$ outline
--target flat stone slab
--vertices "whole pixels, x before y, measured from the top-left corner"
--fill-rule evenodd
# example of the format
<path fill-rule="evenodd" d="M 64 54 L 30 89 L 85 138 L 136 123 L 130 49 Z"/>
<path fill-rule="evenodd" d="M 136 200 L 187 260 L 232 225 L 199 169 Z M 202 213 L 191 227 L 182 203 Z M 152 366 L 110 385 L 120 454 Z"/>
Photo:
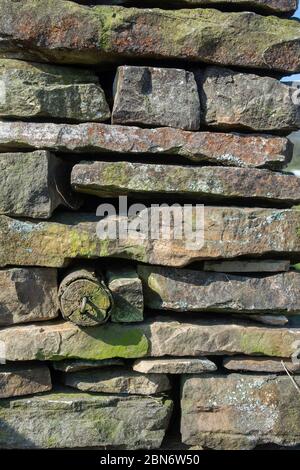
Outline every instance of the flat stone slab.
<path fill-rule="evenodd" d="M 96 447 L 105 449 L 109 448 L 134 449 L 156 449 L 160 447 L 167 428 L 172 410 L 172 401 L 164 398 L 156 397 L 143 397 L 111 395 L 106 396 L 94 394 L 78 393 L 70 393 L 70 389 L 63 389 L 56 392 L 24 399 L 0 400 L 1 421 L 0 426 L 0 448 L 6 449 L 67 448 Z"/>
<path fill-rule="evenodd" d="M 292 446 L 300 444 L 300 406 L 299 395 L 289 377 L 272 375 L 259 375 L 231 374 L 229 375 L 204 375 L 183 377 L 182 382 L 181 411 L 182 415 L 181 424 L 181 431 L 183 443 L 211 449 L 227 450 L 252 449 L 258 445 L 269 444 L 275 444 L 283 446 Z"/>
<path fill-rule="evenodd" d="M 200 101 L 196 81 L 193 73 L 180 69 L 169 68 L 126 66 L 118 67 L 114 85 L 114 105 L 112 113 L 112 122 L 117 124 L 138 125 L 150 127 L 162 127 L 166 126 L 188 130 L 198 130 L 200 127 Z"/>
<path fill-rule="evenodd" d="M 0 398 L 4 398 L 17 396 L 28 395 L 49 391 L 52 389 L 51 377 L 49 369 L 46 365 L 22 364 L 18 365 L 14 364 L 8 365 L 0 365 Z"/>
<path fill-rule="evenodd" d="M 297 341 L 300 341 L 300 326 L 278 327 L 251 324 L 238 320 L 206 318 L 195 320 L 187 320 L 175 321 L 171 318 L 163 317 L 135 325 L 118 325 L 111 323 L 97 327 L 81 328 L 69 322 L 46 323 L 42 325 L 34 324 L 4 328 L 0 329 L 0 339 L 4 344 L 6 361 L 46 360 L 57 361 L 68 359 L 99 360 L 115 358 L 136 359 L 146 357 L 195 357 L 211 355 L 228 355 L 239 354 L 278 357 L 289 358 L 297 351 Z"/>
<path fill-rule="evenodd" d="M 140 359 L 135 361 L 133 365 L 133 370 L 145 374 L 153 373 L 158 374 L 196 374 L 200 373 L 216 371 L 217 367 L 214 363 L 206 358 L 183 358 L 177 357 L 179 358 L 146 359 Z"/>
<path fill-rule="evenodd" d="M 231 371 L 254 372 L 282 373 L 285 374 L 286 372 L 284 366 L 292 373 L 300 373 L 300 361 L 284 360 L 277 358 L 250 357 L 242 356 L 236 356 L 232 357 L 224 358 L 223 363 L 223 367 Z M 282 362 L 285 364 L 283 366 Z"/>
<path fill-rule="evenodd" d="M 270 209 L 204 206 L 204 230 L 188 233 L 181 239 L 172 238 L 173 227 L 171 223 L 171 240 L 143 238 L 130 230 L 127 236 L 117 239 L 113 237 L 102 239 L 98 238 L 96 231 L 99 218 L 90 214 L 81 214 L 60 213 L 48 221 L 28 221 L 0 216 L 0 245 L 4 248 L 0 253 L 0 266 L 15 265 L 31 265 L 54 267 L 63 267 L 71 258 L 85 258 L 112 257 L 130 259 L 150 264 L 182 267 L 195 260 L 228 259 L 244 255 L 251 257 L 264 255 L 268 256 L 273 255 L 289 257 L 300 254 L 300 211 L 288 209 Z M 118 218 L 104 220 L 100 227 L 118 228 Z M 155 218 L 161 213 L 159 208 L 149 213 L 149 209 L 139 216 L 152 221 L 151 216 Z M 201 248 L 202 235 L 205 242 Z"/>
<path fill-rule="evenodd" d="M 201 85 L 200 87 L 202 118 L 206 125 L 225 130 L 237 129 L 264 132 L 280 131 L 287 133 L 300 128 L 300 109 L 296 99 L 298 95 L 297 88 L 281 82 L 274 78 L 236 72 L 231 70 L 217 67 L 210 67 L 199 73 Z"/>
<path fill-rule="evenodd" d="M 205 261 L 203 266 L 204 271 L 223 272 L 233 273 L 272 272 L 285 272 L 289 271 L 291 264 L 289 260 L 235 260 L 233 261 Z"/>
<path fill-rule="evenodd" d="M 236 275 L 224 273 L 210 273 L 202 271 L 145 266 L 139 265 L 138 272 L 143 284 L 145 306 L 155 310 L 171 310 L 177 312 L 198 312 L 203 311 L 220 312 L 239 312 L 253 314 L 265 313 L 274 314 L 282 313 L 289 314 L 300 313 L 300 292 L 299 288 L 300 274 L 293 271 L 260 277 Z"/>
<path fill-rule="evenodd" d="M 237 313 L 236 318 L 240 318 L 246 320 L 261 323 L 266 325 L 281 326 L 287 325 L 289 322 L 289 318 L 291 317 L 287 317 L 283 315 L 276 315 L 272 314 L 268 315 L 260 314 L 258 315 L 238 314 Z"/>
<path fill-rule="evenodd" d="M 110 162 L 96 161 L 94 162 L 83 162 L 73 167 L 71 177 L 71 184 L 74 191 L 104 197 L 116 197 L 122 195 L 137 197 L 154 197 L 158 195 L 180 197 L 187 197 L 197 200 L 210 199 L 214 201 L 221 201 L 229 199 L 242 199 L 262 201 L 273 205 L 277 203 L 293 205 L 300 202 L 300 178 L 291 174 L 282 174 L 267 170 L 238 168 L 206 167 L 133 163 L 129 162 Z"/>
<path fill-rule="evenodd" d="M 113 368 L 115 369 L 97 370 L 68 373 L 62 376 L 62 382 L 66 385 L 80 390 L 86 392 L 110 393 L 117 394 L 128 394 L 151 395 L 168 391 L 172 387 L 167 376 L 163 374 L 154 374 L 152 373 L 147 375 L 123 368 Z"/>
<path fill-rule="evenodd" d="M 141 158 L 149 156 L 153 158 L 157 157 L 158 161 L 174 156 L 179 157 L 186 161 L 191 160 L 194 164 L 208 162 L 219 165 L 245 167 L 267 167 L 273 169 L 280 169 L 291 161 L 293 153 L 292 145 L 287 138 L 269 135 L 205 132 L 191 132 L 178 129 L 168 128 L 145 129 L 136 127 L 103 124 L 99 123 L 65 124 L 1 121 L 0 126 L 0 151 L 16 150 L 43 149 L 59 152 L 92 154 L 97 153 L 106 153 L 130 155 Z"/>
<path fill-rule="evenodd" d="M 4 153 L 0 153 L 0 213 L 18 217 L 26 217 L 44 219 L 50 218 L 54 210 L 60 205 L 68 207 L 72 209 L 78 209 L 81 204 L 81 200 L 71 192 L 71 188 L 69 182 L 71 166 L 47 151 L 40 150 L 32 152 Z"/>
<path fill-rule="evenodd" d="M 97 6 L 91 9 L 68 1 L 54 0 L 50 3 L 46 1 L 25 0 L 21 4 L 5 0 L 1 0 L 0 5 L 2 14 L 0 24 L 1 52 L 2 56 L 32 60 L 72 64 L 120 63 L 129 58 L 137 60 L 144 59 L 158 59 L 164 61 L 168 59 L 181 59 L 191 62 L 207 62 L 216 64 L 279 71 L 283 73 L 292 73 L 300 70 L 300 27 L 299 22 L 266 16 L 260 16 L 250 12 L 232 13 L 225 13 L 212 9 L 167 10 L 127 8 L 115 6 Z"/>
<path fill-rule="evenodd" d="M 114 322 L 128 323 L 129 322 L 139 322 L 144 320 L 144 301 L 142 283 L 135 269 L 129 266 L 127 267 L 120 267 L 110 268 L 106 273 L 107 284 L 113 296 L 114 304 L 111 314 L 111 320 Z"/>
<path fill-rule="evenodd" d="M 96 360 L 71 360 L 73 359 L 52 362 L 52 367 L 56 370 L 67 373 L 80 371 L 90 369 L 117 366 L 123 366 L 125 362 L 121 359 L 115 358 L 114 359 Z"/>
<path fill-rule="evenodd" d="M 27 268 L 20 268 L 0 269 L 0 326 L 29 322 L 49 320 L 56 318 L 58 314 L 57 277 L 57 270 L 49 268 L 38 268 L 31 267 Z"/>

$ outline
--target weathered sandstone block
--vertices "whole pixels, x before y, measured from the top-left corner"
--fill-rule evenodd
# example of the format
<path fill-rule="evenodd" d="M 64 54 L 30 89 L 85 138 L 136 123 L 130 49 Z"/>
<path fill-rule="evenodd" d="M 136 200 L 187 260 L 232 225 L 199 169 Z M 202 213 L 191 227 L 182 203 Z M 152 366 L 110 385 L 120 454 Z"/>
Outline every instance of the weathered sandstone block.
<path fill-rule="evenodd" d="M 288 209 L 268 209 L 204 206 L 204 244 L 202 248 L 191 246 L 194 239 L 188 234 L 182 239 L 172 239 L 172 224 L 171 228 L 171 240 L 143 238 L 130 231 L 128 237 L 117 239 L 99 239 L 95 230 L 100 219 L 90 214 L 80 214 L 60 213 L 48 222 L 27 221 L 0 216 L 0 266 L 15 265 L 36 265 L 54 267 L 60 267 L 73 258 L 92 258 L 113 256 L 113 257 L 129 259 L 151 264 L 173 266 L 184 266 L 193 261 L 204 259 L 231 258 L 244 255 L 253 256 L 269 255 L 287 256 L 300 254 L 300 211 Z M 119 218 L 110 220 L 110 223 L 117 222 Z M 151 213 L 159 216 L 160 210 Z M 146 211 L 141 217 L 150 213 Z"/>
<path fill-rule="evenodd" d="M 0 429 L 0 448 L 59 448 L 98 447 L 106 449 L 109 447 L 127 449 L 155 449 L 159 448 L 164 437 L 169 421 L 172 410 L 172 401 L 164 398 L 156 397 L 124 397 L 116 395 L 105 396 L 80 393 L 62 389 L 56 392 L 24 399 L 0 400 L 0 412 L 1 416 Z"/>
<path fill-rule="evenodd" d="M 95 360 L 72 360 L 72 359 L 53 362 L 52 363 L 53 368 L 56 370 L 67 373 L 80 371 L 88 369 L 92 369 L 96 368 L 122 366 L 124 365 L 124 361 L 122 359 L 114 358 L 113 359 Z"/>
<path fill-rule="evenodd" d="M 272 375 L 249 375 L 231 374 L 226 375 L 186 377 L 182 379 L 182 390 L 181 407 L 182 413 L 181 430 L 183 442 L 189 445 L 197 445 L 213 449 L 252 449 L 258 445 L 271 443 L 286 446 L 292 446 L 300 443 L 300 404 L 299 395 L 296 391 L 289 377 Z"/>
<path fill-rule="evenodd" d="M 239 273 L 266 272 L 284 272 L 289 271 L 290 265 L 290 261 L 286 260 L 236 260 L 232 261 L 204 261 L 204 271 L 222 272 Z"/>
<path fill-rule="evenodd" d="M 115 93 L 114 100 L 114 106 L 112 114 L 112 121 L 115 123 L 153 127 L 166 126 L 190 130 L 198 130 L 200 126 L 200 101 L 196 82 L 193 73 L 180 69 L 150 67 L 122 66 L 118 68 L 114 86 Z"/>
<path fill-rule="evenodd" d="M 195 321 L 175 321 L 167 316 L 136 325 L 118 325 L 110 323 L 97 327 L 81 328 L 69 322 L 51 323 L 40 325 L 35 324 L 2 328 L 0 332 L 0 341 L 4 342 L 6 353 L 6 359 L 10 361 L 45 360 L 82 359 L 94 360 L 114 358 L 124 358 L 161 357 L 167 356 L 176 357 L 196 357 L 210 355 L 227 355 L 240 354 L 290 358 L 297 350 L 297 344 L 300 340 L 300 328 L 296 326 L 285 327 L 281 328 L 268 326 L 254 325 L 241 321 L 225 319 L 202 318 Z"/>
<path fill-rule="evenodd" d="M 49 218 L 58 206 L 63 205 L 74 209 L 78 209 L 81 203 L 80 199 L 71 192 L 71 188 L 69 182 L 71 167 L 47 151 L 41 151 L 18 153 L 10 153 L 0 154 L 0 213 L 15 216 L 27 217 L 45 219 Z"/>
<path fill-rule="evenodd" d="M 284 367 L 282 363 L 282 359 L 276 358 L 251 357 L 241 356 L 237 356 L 232 358 L 225 358 L 223 361 L 223 367 L 229 370 L 239 371 L 256 372 L 282 373 L 286 374 Z M 284 360 L 283 362 L 287 369 L 292 373 L 300 373 L 300 361 Z"/>
<path fill-rule="evenodd" d="M 293 152 L 292 145 L 286 138 L 267 135 L 233 134 L 209 132 L 192 132 L 169 128 L 145 129 L 136 127 L 111 125 L 96 123 L 86 123 L 74 125 L 68 124 L 17 122 L 11 122 L 1 121 L 0 126 L 0 151 L 24 149 L 41 149 L 45 148 L 53 151 L 79 153 L 113 153 L 131 155 L 140 157 L 146 156 L 155 157 L 159 160 L 168 156 L 176 156 L 198 163 L 208 162 L 220 165 L 244 167 L 267 167 L 273 169 L 280 169 L 291 161 Z"/>
<path fill-rule="evenodd" d="M 145 266 L 140 265 L 137 270 L 143 284 L 145 306 L 157 310 L 170 310 L 179 312 L 198 311 L 255 313 L 267 313 L 276 314 L 283 312 L 289 314 L 300 313 L 300 292 L 299 288 L 300 274 L 292 271 L 263 277 L 243 276 L 220 273 L 210 273 L 201 271 Z"/>
<path fill-rule="evenodd" d="M 67 67 L 61 67 L 50 65 L 43 65 L 36 63 L 28 63 L 21 61 L 0 59 L 0 84 L 1 88 L 0 117 L 29 118 L 48 118 L 69 119 L 77 121 L 104 121 L 110 118 L 110 111 L 103 91 L 95 74 L 89 71 Z M 34 8 L 32 13 L 34 17 Z"/>
<path fill-rule="evenodd" d="M 49 391 L 52 388 L 50 372 L 46 365 L 10 364 L 11 365 L 0 366 L 0 398 L 5 398 L 9 397 L 27 395 Z"/>
<path fill-rule="evenodd" d="M 190 61 L 239 66 L 292 73 L 300 70 L 300 24 L 293 20 L 284 20 L 269 16 L 263 17 L 250 12 L 234 13 L 223 13 L 213 9 L 192 9 L 171 11 L 116 7 L 110 6 L 99 6 L 91 9 L 68 1 L 56 0 L 26 0 L 21 2 L 0 1 L 1 14 L 0 24 L 1 52 L 2 56 L 68 64 L 93 64 L 107 62 L 121 62 L 128 58 L 143 59 L 181 59 Z"/>
<path fill-rule="evenodd" d="M 115 369 L 97 370 L 98 369 L 70 373 L 62 375 L 62 382 L 66 385 L 80 390 L 86 392 L 113 393 L 114 394 L 133 394 L 148 395 L 160 393 L 168 391 L 171 387 L 168 377 L 164 374 L 149 374 L 147 375 L 132 371 L 125 368 L 113 368 Z"/>
<path fill-rule="evenodd" d="M 58 316 L 57 277 L 56 269 L 38 268 L 31 267 L 29 268 L 13 268 L 0 270 L 0 326 L 27 322 L 49 320 Z"/>
<path fill-rule="evenodd" d="M 296 99 L 298 95 L 297 88 L 283 83 L 273 78 L 241 73 L 226 69 L 215 67 L 209 67 L 204 72 L 200 72 L 202 118 L 206 125 L 225 130 L 240 129 L 263 132 L 282 131 L 287 133 L 300 128 L 300 107 Z"/>
<path fill-rule="evenodd" d="M 129 162 L 107 162 L 97 161 L 95 162 L 83 162 L 73 167 L 71 177 L 71 183 L 73 190 L 82 193 L 92 194 L 101 197 L 114 197 L 122 195 L 133 196 L 146 196 L 150 197 L 159 194 L 166 196 L 188 197 L 194 199 L 210 198 L 214 200 L 221 200 L 239 198 L 262 200 L 266 203 L 273 204 L 279 203 L 291 205 L 300 201 L 300 178 L 291 174 L 281 174 L 267 170 L 238 168 L 206 167 L 133 163 Z"/>
<path fill-rule="evenodd" d="M 111 320 L 114 322 L 136 322 L 143 321 L 144 317 L 144 302 L 142 284 L 135 269 L 130 267 L 116 267 L 115 269 L 111 268 L 106 274 L 108 286 L 113 295 L 114 303 L 111 315 Z"/>
<path fill-rule="evenodd" d="M 211 372 L 217 370 L 217 366 L 211 361 L 206 358 L 163 358 L 161 359 L 140 359 L 135 361 L 133 365 L 133 370 L 145 374 L 153 373 L 158 374 L 195 374 L 207 372 Z"/>

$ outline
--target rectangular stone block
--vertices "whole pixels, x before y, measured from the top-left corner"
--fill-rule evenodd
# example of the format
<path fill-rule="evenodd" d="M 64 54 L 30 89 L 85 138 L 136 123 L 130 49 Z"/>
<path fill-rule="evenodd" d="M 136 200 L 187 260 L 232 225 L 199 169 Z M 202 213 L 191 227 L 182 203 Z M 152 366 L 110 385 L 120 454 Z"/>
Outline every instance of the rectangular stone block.
<path fill-rule="evenodd" d="M 0 117 L 11 118 L 54 118 L 63 120 L 68 119 L 76 121 L 105 121 L 110 118 L 110 111 L 103 91 L 95 74 L 91 71 L 61 66 L 45 65 L 15 60 L 0 59 L 0 85 L 3 92 L 3 97 L 0 101 Z M 32 11 L 34 17 L 34 7 Z"/>
<path fill-rule="evenodd" d="M 11 365 L 0 366 L 0 398 L 5 398 L 17 396 L 28 395 L 49 391 L 51 390 L 52 386 L 49 368 L 45 365 L 23 364 L 9 364 Z"/>
<path fill-rule="evenodd" d="M 252 200 L 265 203 L 273 206 L 277 204 L 292 205 L 300 202 L 300 178 L 291 174 L 282 174 L 274 172 L 268 170 L 205 166 L 198 167 L 190 166 L 148 164 L 125 162 L 83 162 L 73 167 L 71 175 L 71 183 L 73 191 L 95 195 L 99 197 L 115 197 L 123 195 L 134 197 L 154 197 L 158 195 L 166 197 L 188 198 L 200 201 L 206 200 L 219 201 L 241 199 Z"/>
<path fill-rule="evenodd" d="M 300 70 L 300 26 L 297 21 L 280 19 L 270 16 L 259 16 L 251 12 L 225 13 L 212 9 L 204 9 L 168 10 L 127 8 L 115 6 L 98 6 L 90 8 L 67 1 L 58 0 L 46 1 L 25 0 L 21 3 L 8 0 L 1 0 L 0 5 L 2 13 L 0 23 L 1 51 L 2 56 L 33 60 L 71 64 L 123 63 L 128 58 L 137 60 L 141 59 L 156 60 L 180 59 L 191 62 L 198 62 L 279 71 L 283 73 L 292 73 Z"/>
<path fill-rule="evenodd" d="M 181 358 L 176 358 L 148 359 L 139 359 L 135 361 L 132 367 L 134 371 L 140 372 L 146 374 L 191 374 L 208 372 L 217 371 L 217 366 L 213 362 L 204 357 L 202 358 Z"/>
<path fill-rule="evenodd" d="M 117 395 L 108 395 L 88 394 L 75 392 L 70 393 L 69 389 L 62 389 L 55 392 L 24 399 L 0 400 L 0 449 L 33 449 L 97 447 L 105 449 L 109 448 L 134 449 L 158 449 L 162 443 L 169 421 L 172 410 L 172 401 L 165 398 L 155 397 L 124 397 Z"/>
<path fill-rule="evenodd" d="M 140 125 L 150 127 L 155 127 L 166 126 L 188 130 L 198 130 L 200 126 L 200 101 L 195 78 L 193 73 L 180 69 L 149 67 L 125 66 L 120 66 L 117 71 L 114 86 L 114 105 L 112 115 L 112 122 L 121 124 Z"/>
<path fill-rule="evenodd" d="M 145 306 L 155 310 L 169 310 L 177 312 L 228 312 L 232 313 L 237 312 L 252 314 L 262 314 L 267 313 L 275 315 L 280 313 L 291 314 L 300 313 L 300 292 L 299 288 L 300 274 L 294 271 L 260 277 L 236 275 L 221 273 L 214 273 L 192 270 L 145 266 L 139 265 L 138 272 L 143 284 Z"/>
<path fill-rule="evenodd" d="M 47 151 L 39 150 L 41 151 L 18 153 L 8 153 L 0 154 L 0 213 L 8 215 L 15 216 L 45 219 L 50 218 L 54 210 L 61 205 L 78 210 L 81 204 L 81 200 L 76 194 L 72 193 L 69 182 L 71 166 Z"/>
<path fill-rule="evenodd" d="M 245 255 L 251 257 L 258 256 L 298 256 L 300 252 L 300 211 L 288 209 L 271 209 L 204 206 L 204 231 L 188 233 L 181 239 L 175 239 L 172 234 L 175 227 L 170 223 L 170 240 L 145 238 L 130 230 L 124 238 L 98 238 L 96 231 L 99 218 L 90 214 L 79 213 L 75 214 L 59 213 L 49 221 L 28 221 L 0 216 L 0 244 L 3 248 L 0 252 L 0 266 L 15 265 L 33 265 L 53 267 L 62 267 L 72 258 L 85 258 L 112 257 L 128 259 L 150 264 L 182 267 L 195 260 L 228 259 Z M 161 214 L 161 208 L 150 213 L 147 208 L 141 217 L 147 217 L 150 222 Z M 112 230 L 118 226 L 119 218 L 110 220 Z M 104 228 L 107 220 L 101 222 L 100 228 Z M 195 220 L 196 213 L 192 211 L 191 219 Z M 205 242 L 201 248 L 202 234 Z"/>
<path fill-rule="evenodd" d="M 111 320 L 114 322 L 139 322 L 144 320 L 144 302 L 142 284 L 135 269 L 130 267 L 115 267 L 106 272 L 106 275 L 108 286 L 113 295 L 114 305 L 111 314 Z"/>
<path fill-rule="evenodd" d="M 300 108 L 297 88 L 281 82 L 274 78 L 236 72 L 228 69 L 213 67 L 208 67 L 204 72 L 200 71 L 199 75 L 202 117 L 204 123 L 208 126 L 223 130 L 246 130 L 264 132 L 271 132 L 276 131 L 288 133 L 300 129 Z"/>
<path fill-rule="evenodd" d="M 0 269 L 0 326 L 29 322 L 49 320 L 58 317 L 57 276 L 57 269 L 28 267 L 30 268 L 20 268 Z"/>
<path fill-rule="evenodd" d="M 229 450 L 252 449 L 258 445 L 269 444 L 275 444 L 283 446 L 292 446 L 300 444 L 300 404 L 299 395 L 289 377 L 272 375 L 259 375 L 232 374 L 228 375 L 205 375 L 183 377 L 182 382 L 181 409 L 182 414 L 181 423 L 181 429 L 182 439 L 185 444 L 192 446 L 201 446 L 205 448 Z"/>
<path fill-rule="evenodd" d="M 236 260 L 234 261 L 208 261 L 204 262 L 204 271 L 222 272 L 235 273 L 270 272 L 288 272 L 291 264 L 289 260 L 244 260 L 240 261 Z"/>
<path fill-rule="evenodd" d="M 280 169 L 291 161 L 293 153 L 293 146 L 286 138 L 278 136 L 207 132 L 192 132 L 169 128 L 144 129 L 136 127 L 101 124 L 100 123 L 64 124 L 25 122 L 14 122 L 2 121 L 0 125 L 0 151 L 14 150 L 45 149 L 60 152 L 92 154 L 99 153 L 108 153 L 124 155 L 142 158 L 147 157 L 155 158 L 159 161 L 174 156 L 181 158 L 185 161 L 191 160 L 195 164 L 206 162 L 219 165 L 243 167 L 267 167 L 273 169 Z"/>
<path fill-rule="evenodd" d="M 231 371 L 253 372 L 257 372 L 278 373 L 286 374 L 285 367 L 292 373 L 300 373 L 300 361 L 295 358 L 294 360 L 284 360 L 277 358 L 250 357 L 244 356 L 236 356 L 234 357 L 228 357 L 223 359 L 223 367 Z"/>

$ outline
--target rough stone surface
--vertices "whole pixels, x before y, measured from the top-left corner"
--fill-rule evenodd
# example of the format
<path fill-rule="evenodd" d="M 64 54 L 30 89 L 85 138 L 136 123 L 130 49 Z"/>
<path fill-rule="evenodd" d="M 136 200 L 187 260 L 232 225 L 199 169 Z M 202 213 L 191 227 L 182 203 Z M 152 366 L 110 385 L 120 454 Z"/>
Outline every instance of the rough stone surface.
<path fill-rule="evenodd" d="M 12 365 L 0 366 L 0 398 L 5 398 L 9 397 L 27 395 L 49 391 L 52 388 L 50 372 L 46 365 L 26 365 Z"/>
<path fill-rule="evenodd" d="M 49 320 L 58 316 L 57 277 L 56 269 L 28 267 L 30 268 L 13 268 L 0 270 L 0 326 L 36 321 Z"/>
<path fill-rule="evenodd" d="M 170 128 L 145 129 L 136 127 L 112 125 L 96 123 L 66 124 L 15 122 L 9 122 L 1 121 L 0 126 L 0 151 L 24 149 L 48 149 L 54 151 L 74 153 L 113 153 L 131 155 L 141 158 L 149 156 L 159 159 L 175 156 L 198 163 L 208 162 L 220 165 L 244 167 L 268 167 L 272 169 L 280 169 L 291 161 L 293 153 L 292 146 L 286 138 L 267 135 L 235 134 L 210 132 L 192 132 Z"/>
<path fill-rule="evenodd" d="M 181 408 L 182 414 L 181 427 L 182 439 L 185 444 L 192 445 L 197 445 L 212 449 L 252 449 L 258 445 L 271 443 L 286 446 L 292 446 L 300 443 L 300 398 L 288 376 L 270 375 L 249 375 L 232 374 L 226 375 L 186 377 L 182 379 L 182 387 Z"/>
<path fill-rule="evenodd" d="M 71 170 L 70 166 L 47 151 L 34 151 L 36 152 L 18 153 L 8 153 L 0 154 L 0 213 L 15 216 L 27 217 L 45 219 L 49 218 L 57 207 L 63 205 L 76 210 L 80 207 L 80 199 L 71 193 L 71 188 L 69 184 L 69 174 Z"/>
<path fill-rule="evenodd" d="M 286 73 L 300 71 L 300 23 L 293 20 L 283 20 L 270 16 L 263 17 L 250 12 L 232 13 L 223 13 L 213 9 L 192 9 L 169 11 L 154 9 L 125 8 L 116 6 L 99 6 L 91 9 L 68 1 L 56 0 L 25 0 L 20 3 L 7 0 L 0 0 L 1 14 L 0 24 L 1 52 L 2 56 L 68 64 L 93 64 L 107 62 L 118 62 L 130 59 L 158 59 L 163 60 L 177 58 L 192 62 L 206 62 L 218 64 L 277 70 Z"/>
<path fill-rule="evenodd" d="M 235 371 L 256 372 L 281 373 L 286 373 L 284 367 L 282 363 L 282 359 L 276 358 L 269 358 L 255 357 L 237 356 L 233 358 L 224 358 L 223 365 L 226 369 Z M 300 363 L 294 363 L 290 360 L 283 360 L 284 364 L 289 371 L 293 373 L 300 373 Z"/>
<path fill-rule="evenodd" d="M 94 360 L 114 358 L 123 358 L 162 357 L 166 356 L 177 357 L 196 357 L 210 355 L 228 355 L 239 354 L 290 358 L 295 352 L 295 342 L 300 341 L 300 330 L 299 325 L 280 328 L 260 325 L 253 325 L 246 322 L 222 318 L 218 320 L 211 318 L 203 318 L 196 320 L 187 320 L 175 321 L 167 317 L 153 319 L 137 325 L 121 325 L 109 324 L 81 329 L 70 322 L 49 323 L 42 326 L 36 324 L 1 328 L 0 333 L 0 341 L 4 342 L 7 361 L 45 360 L 82 359 Z"/>
<path fill-rule="evenodd" d="M 110 256 L 129 259 L 151 264 L 183 267 L 192 261 L 222 258 L 232 258 L 244 255 L 252 256 L 288 256 L 300 254 L 300 211 L 287 209 L 268 209 L 204 206 L 204 232 L 186 235 L 183 239 L 172 239 L 171 229 L 171 240 L 144 238 L 130 230 L 128 237 L 117 239 L 99 239 L 96 233 L 96 229 L 99 218 L 90 214 L 80 214 L 60 213 L 48 222 L 27 221 L 0 216 L 0 245 L 4 248 L 0 253 L 0 266 L 15 265 L 35 265 L 53 267 L 60 267 L 73 258 L 93 258 Z M 109 228 L 118 226 L 118 219 L 105 219 L 101 226 L 105 227 L 110 222 Z M 204 245 L 201 247 L 201 234 L 204 234 Z M 154 214 L 158 217 L 160 210 L 155 210 Z M 149 215 L 149 210 L 139 216 Z"/>
<path fill-rule="evenodd" d="M 115 358 L 114 359 L 98 360 L 65 360 L 53 362 L 52 363 L 53 368 L 62 372 L 67 372 L 65 373 L 81 371 L 83 370 L 98 368 L 120 366 L 124 365 L 123 360 Z"/>
<path fill-rule="evenodd" d="M 122 368 L 113 369 L 86 371 L 64 374 L 62 380 L 65 385 L 87 392 L 111 393 L 116 394 L 131 394 L 150 395 L 168 391 L 171 387 L 170 383 L 166 375 L 160 374 L 151 374 L 147 375 Z"/>
<path fill-rule="evenodd" d="M 204 271 L 222 272 L 239 273 L 266 272 L 284 272 L 289 271 L 290 265 L 290 261 L 286 260 L 245 260 L 239 261 L 236 260 L 232 261 L 208 261 L 204 262 Z"/>
<path fill-rule="evenodd" d="M 197 373 L 211 372 L 217 370 L 217 366 L 211 361 L 206 358 L 164 358 L 160 359 L 144 359 L 136 360 L 133 365 L 133 370 L 139 372 L 146 374 L 152 373 L 159 374 L 193 374 Z"/>
<path fill-rule="evenodd" d="M 114 106 L 112 114 L 112 122 L 115 123 L 153 127 L 166 126 L 188 130 L 198 130 L 200 126 L 200 101 L 196 82 L 193 73 L 180 69 L 150 67 L 122 66 L 118 68 L 114 86 L 115 95 L 114 98 Z"/>
<path fill-rule="evenodd" d="M 213 201 L 240 198 L 258 200 L 271 204 L 296 204 L 300 202 L 300 178 L 291 174 L 281 174 L 269 170 L 237 168 L 203 167 L 133 163 L 129 162 L 97 162 L 83 162 L 73 167 L 71 177 L 71 183 L 73 190 L 77 192 L 91 194 L 101 197 L 114 197 L 122 195 L 131 196 L 150 197 L 159 194 L 167 196 L 188 197 L 195 199 L 211 198 Z"/>
<path fill-rule="evenodd" d="M 279 326 L 283 326 L 289 323 L 289 318 L 283 315 L 261 315 L 263 314 L 257 315 L 247 315 L 239 314 L 241 315 L 236 315 L 236 318 L 241 318 L 250 321 L 252 321 L 268 325 Z"/>
<path fill-rule="evenodd" d="M 221 273 L 210 273 L 202 271 L 145 266 L 139 265 L 138 273 L 143 283 L 145 307 L 157 310 L 170 310 L 180 312 L 196 311 L 227 312 L 239 312 L 252 314 L 263 313 L 275 314 L 282 313 L 291 314 L 300 313 L 300 292 L 299 288 L 300 274 L 294 271 L 261 277 L 243 276 Z"/>
<path fill-rule="evenodd" d="M 114 322 L 139 322 L 144 320 L 144 302 L 142 284 L 134 268 L 127 267 L 123 268 L 117 266 L 114 270 L 113 268 L 106 272 L 106 275 L 108 286 L 113 295 L 114 305 L 111 315 L 111 320 Z"/>
<path fill-rule="evenodd" d="M 202 118 L 206 125 L 225 130 L 242 129 L 264 132 L 281 131 L 287 133 L 300 128 L 300 108 L 294 98 L 298 97 L 297 88 L 283 83 L 273 78 L 241 73 L 226 69 L 215 67 L 209 67 L 204 72 L 200 72 Z"/>
<path fill-rule="evenodd" d="M 50 65 L 43 65 L 35 63 L 29 63 L 22 61 L 1 59 L 0 64 L 0 86 L 2 91 L 0 103 L 0 116 L 8 118 L 47 118 L 68 119 L 78 121 L 104 121 L 110 118 L 110 111 L 103 91 L 96 76 L 93 72 L 67 67 L 61 67 Z"/>
<path fill-rule="evenodd" d="M 24 399 L 0 400 L 0 448 L 26 449 L 37 448 L 71 448 L 86 447 L 134 449 L 156 449 L 160 447 L 167 428 L 172 410 L 172 401 L 167 399 L 158 397 L 125 397 L 114 395 L 107 396 L 78 393 L 63 389 L 56 392 Z"/>
<path fill-rule="evenodd" d="M 4 342 L 6 361 L 47 360 L 57 361 L 65 359 L 71 359 L 98 360 L 116 358 L 139 358 L 147 355 L 149 347 L 147 338 L 141 329 L 135 326 L 131 327 L 111 324 L 82 328 L 70 322 L 58 322 L 54 323 L 46 323 L 41 326 L 37 324 L 23 325 L 20 327 L 0 328 L 0 340 Z"/>

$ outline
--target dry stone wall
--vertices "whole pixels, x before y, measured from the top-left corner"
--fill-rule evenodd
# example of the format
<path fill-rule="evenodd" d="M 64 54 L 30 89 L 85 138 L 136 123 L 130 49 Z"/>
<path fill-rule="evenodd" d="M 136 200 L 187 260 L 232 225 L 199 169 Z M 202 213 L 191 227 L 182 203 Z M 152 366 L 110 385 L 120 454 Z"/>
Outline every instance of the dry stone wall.
<path fill-rule="evenodd" d="M 300 446 L 300 271 L 300 178 L 285 171 L 294 151 L 287 134 L 300 128 L 300 104 L 298 86 L 281 82 L 281 76 L 300 71 L 300 22 L 290 18 L 297 7 L 297 0 L 111 0 L 103 1 L 33 0 L 0 0 L 0 443 L 0 449 L 59 448 L 165 449 L 170 440 L 183 448 L 249 449 L 268 444 L 284 447 Z M 179 218 L 183 207 L 190 207 L 189 229 L 186 233 Z M 126 200 L 126 211 L 108 212 Z M 202 241 L 199 245 L 190 244 L 191 233 Z M 121 228 L 128 229 L 123 238 Z"/>

